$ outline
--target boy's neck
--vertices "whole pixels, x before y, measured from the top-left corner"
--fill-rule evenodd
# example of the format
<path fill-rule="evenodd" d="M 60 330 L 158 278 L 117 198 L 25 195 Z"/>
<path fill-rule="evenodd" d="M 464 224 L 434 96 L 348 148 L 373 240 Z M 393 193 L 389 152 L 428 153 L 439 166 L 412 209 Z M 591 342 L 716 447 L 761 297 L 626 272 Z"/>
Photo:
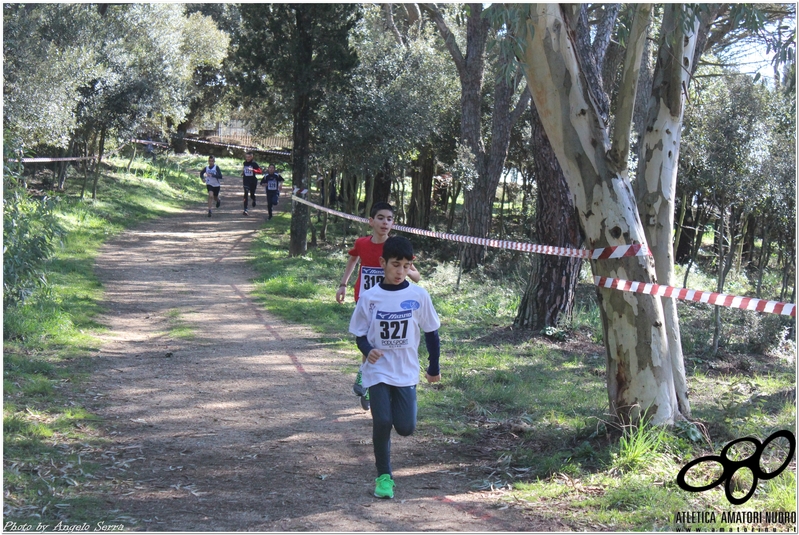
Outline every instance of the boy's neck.
<path fill-rule="evenodd" d="M 372 243 L 378 244 L 383 243 L 387 240 L 389 236 L 387 235 L 381 237 L 373 232 L 371 239 Z"/>
<path fill-rule="evenodd" d="M 400 284 L 396 285 L 385 283 L 384 281 L 379 283 L 380 288 L 386 291 L 396 291 L 401 290 L 406 288 L 411 284 L 405 279 Z"/>

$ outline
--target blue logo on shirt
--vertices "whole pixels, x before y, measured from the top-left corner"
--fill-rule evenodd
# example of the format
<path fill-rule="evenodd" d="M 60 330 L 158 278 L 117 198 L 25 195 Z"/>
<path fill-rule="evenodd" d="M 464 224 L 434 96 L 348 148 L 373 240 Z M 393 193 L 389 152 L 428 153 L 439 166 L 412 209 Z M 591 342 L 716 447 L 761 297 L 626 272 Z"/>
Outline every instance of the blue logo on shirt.
<path fill-rule="evenodd" d="M 416 310 L 420 308 L 420 304 L 418 301 L 414 300 L 406 300 L 401 303 L 400 306 L 403 310 Z"/>

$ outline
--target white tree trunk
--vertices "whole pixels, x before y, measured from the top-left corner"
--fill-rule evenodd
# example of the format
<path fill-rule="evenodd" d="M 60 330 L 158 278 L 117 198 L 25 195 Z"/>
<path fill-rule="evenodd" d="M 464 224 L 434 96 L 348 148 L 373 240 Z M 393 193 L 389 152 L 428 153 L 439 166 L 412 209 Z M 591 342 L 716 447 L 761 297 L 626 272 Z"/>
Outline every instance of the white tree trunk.
<path fill-rule="evenodd" d="M 684 8 L 684 4 L 666 4 L 661 33 L 660 51 L 655 71 L 641 154 L 636 196 L 647 239 L 654 258 L 658 283 L 671 286 L 675 286 L 673 236 L 679 149 L 685 97 L 693 68 L 694 53 L 697 41 L 699 23 L 697 19 L 693 33 L 687 35 L 682 31 L 681 12 Z M 673 368 L 676 392 L 682 414 L 690 418 L 690 406 L 687 394 L 687 387 L 679 324 L 675 299 L 663 297 L 662 301 L 671 363 Z"/>
<path fill-rule="evenodd" d="M 573 37 L 560 6 L 556 4 L 533 4 L 530 9 L 528 22 L 534 30 L 526 39 L 522 63 L 529 87 L 548 137 L 561 165 L 574 199 L 589 248 L 647 243 L 632 190 L 625 170 L 610 162 L 608 132 L 592 100 L 572 42 Z M 661 302 L 653 296 L 601 289 L 599 295 L 607 357 L 607 377 L 610 408 L 622 421 L 635 420 L 644 413 L 656 424 L 669 424 L 680 418 Z M 653 259 L 649 256 L 592 261 L 593 274 L 644 282 L 654 282 L 656 278 Z"/>

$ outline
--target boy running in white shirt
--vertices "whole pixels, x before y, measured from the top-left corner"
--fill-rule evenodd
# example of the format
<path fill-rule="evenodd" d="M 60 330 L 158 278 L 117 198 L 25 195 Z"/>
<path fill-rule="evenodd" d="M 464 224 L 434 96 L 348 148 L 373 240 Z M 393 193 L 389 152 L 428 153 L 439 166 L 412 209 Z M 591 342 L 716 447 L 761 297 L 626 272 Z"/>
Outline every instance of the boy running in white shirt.
<path fill-rule="evenodd" d="M 212 205 L 214 201 L 217 209 L 220 205 L 219 194 L 221 185 L 222 173 L 219 167 L 215 165 L 215 158 L 209 155 L 208 164 L 200 173 L 200 178 L 203 179 L 206 185 L 208 193 L 208 217 L 212 217 Z"/>
<path fill-rule="evenodd" d="M 361 294 L 350 322 L 349 331 L 356 336 L 356 344 L 366 358 L 362 368 L 362 385 L 369 389 L 373 424 L 373 445 L 378 475 L 374 495 L 380 498 L 394 498 L 394 487 L 390 459 L 390 447 L 392 426 L 401 436 L 408 436 L 415 430 L 417 413 L 416 386 L 419 381 L 418 347 L 423 333 L 430 358 L 425 377 L 430 384 L 441 380 L 439 365 L 440 343 L 438 332 L 440 321 L 427 291 L 408 282 L 406 278 L 413 267 L 413 247 L 408 239 L 401 237 L 391 237 L 384 242 L 380 263 L 384 271 L 383 282 Z"/>
<path fill-rule="evenodd" d="M 360 263 L 354 291 L 354 300 L 358 302 L 360 293 L 379 284 L 383 279 L 383 269 L 380 263 L 383 245 L 388 238 L 394 223 L 394 209 L 388 202 L 377 202 L 371 208 L 368 224 L 372 229 L 371 235 L 362 237 L 356 240 L 352 249 L 348 252 L 349 258 L 344 271 L 344 275 L 336 294 L 337 303 L 344 303 L 347 284 L 357 264 Z M 352 391 L 360 398 L 361 407 L 365 410 L 369 410 L 369 391 L 362 385 L 361 370 L 358 371 Z M 418 283 L 420 279 L 420 273 L 411 264 L 411 270 L 408 275 L 411 280 Z"/>

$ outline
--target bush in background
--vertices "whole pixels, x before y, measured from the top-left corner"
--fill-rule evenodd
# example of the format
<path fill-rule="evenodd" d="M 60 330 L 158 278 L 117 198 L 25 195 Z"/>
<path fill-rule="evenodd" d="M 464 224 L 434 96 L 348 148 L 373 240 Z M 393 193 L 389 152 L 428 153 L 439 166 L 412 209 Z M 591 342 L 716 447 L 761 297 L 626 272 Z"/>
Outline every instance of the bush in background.
<path fill-rule="evenodd" d="M 40 199 L 32 198 L 26 190 L 20 172 L 12 167 L 4 165 L 3 172 L 4 195 L 3 200 L 3 218 L 4 222 L 3 241 L 3 300 L 4 312 L 8 307 L 23 303 L 32 294 L 34 290 L 47 284 L 45 262 L 53 255 L 57 243 L 62 234 L 62 230 L 54 215 L 53 206 L 55 200 L 47 197 Z M 5 151 L 4 160 L 8 161 L 9 152 Z"/>

